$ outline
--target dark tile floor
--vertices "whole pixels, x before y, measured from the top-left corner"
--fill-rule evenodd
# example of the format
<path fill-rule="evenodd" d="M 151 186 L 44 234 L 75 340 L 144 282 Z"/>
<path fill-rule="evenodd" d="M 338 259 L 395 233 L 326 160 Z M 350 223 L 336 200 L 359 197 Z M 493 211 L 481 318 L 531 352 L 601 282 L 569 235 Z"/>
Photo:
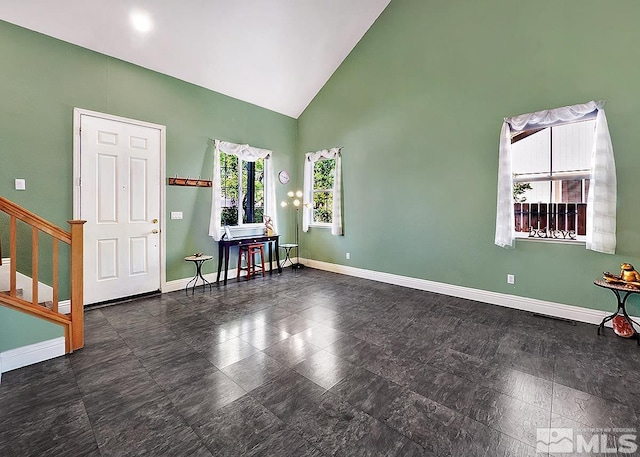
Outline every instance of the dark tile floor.
<path fill-rule="evenodd" d="M 594 326 L 562 322 L 496 306 L 309 269 L 226 286 L 189 297 L 182 291 L 86 312 L 86 347 L 71 355 L 4 374 L 0 390 L 0 456 L 333 456 L 536 456 L 537 427 L 595 428 L 635 428 L 640 424 L 640 351 L 635 342 L 618 338 L 609 330 L 599 338 Z"/>

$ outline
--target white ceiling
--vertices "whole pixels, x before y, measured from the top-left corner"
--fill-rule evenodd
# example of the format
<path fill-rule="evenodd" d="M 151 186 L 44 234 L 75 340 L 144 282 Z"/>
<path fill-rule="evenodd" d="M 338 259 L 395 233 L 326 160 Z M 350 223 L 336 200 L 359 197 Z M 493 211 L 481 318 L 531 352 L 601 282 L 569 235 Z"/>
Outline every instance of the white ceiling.
<path fill-rule="evenodd" d="M 0 0 L 0 19 L 111 56 L 121 59 L 295 118 L 299 116 L 391 0 L 96 0 Z M 132 28 L 130 18 L 133 11 L 148 14 L 153 26 L 149 32 L 143 33 Z"/>

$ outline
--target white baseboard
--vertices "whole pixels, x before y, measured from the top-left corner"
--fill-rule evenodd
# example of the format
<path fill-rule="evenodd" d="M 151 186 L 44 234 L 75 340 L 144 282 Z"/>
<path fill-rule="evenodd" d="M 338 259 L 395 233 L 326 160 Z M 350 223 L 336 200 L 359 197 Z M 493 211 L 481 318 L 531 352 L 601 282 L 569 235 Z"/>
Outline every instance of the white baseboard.
<path fill-rule="evenodd" d="M 176 291 L 178 290 L 185 289 L 186 285 L 194 278 L 184 278 L 176 280 L 167 281 L 162 291 L 163 293 Z M 205 279 L 213 285 L 215 285 L 217 275 L 217 271 L 216 273 L 203 274 Z M 228 271 L 228 278 L 235 278 L 236 274 L 236 270 L 234 269 Z M 203 282 L 198 278 L 198 287 Z M 222 273 L 221 278 L 224 277 Z"/>
<path fill-rule="evenodd" d="M 65 337 L 56 338 L 9 350 L 0 353 L 0 381 L 2 373 L 6 372 L 44 361 L 61 356 L 65 355 Z"/>
<path fill-rule="evenodd" d="M 185 288 L 190 281 L 194 279 L 191 277 L 166 282 L 162 290 L 163 293 L 177 291 Z M 217 272 L 213 272 L 215 273 L 203 274 L 204 278 L 214 286 L 216 286 Z M 228 280 L 235 279 L 237 275 L 237 268 L 233 268 L 228 270 Z M 265 262 L 265 270 L 270 272 L 270 266 L 268 262 Z M 224 277 L 224 271 L 221 274 L 221 282 Z M 199 278 L 198 283 L 198 288 L 202 282 Z M 274 259 L 274 263 L 276 262 Z"/>
<path fill-rule="evenodd" d="M 63 300 L 58 302 L 58 312 L 62 314 L 70 314 L 71 312 L 71 304 L 70 300 Z"/>
<path fill-rule="evenodd" d="M 577 306 L 557 303 L 519 296 L 488 291 L 415 278 L 363 269 L 342 265 L 307 259 L 301 259 L 302 263 L 309 267 L 341 274 L 427 291 L 501 306 L 565 319 L 599 325 L 603 318 L 613 313 L 611 312 L 590 309 Z M 607 322 L 606 326 L 611 327 L 611 322 Z"/>
<path fill-rule="evenodd" d="M 612 314 L 613 310 L 609 312 L 531 298 L 471 288 L 393 274 L 308 259 L 300 258 L 300 262 L 311 268 L 402 286 L 491 304 L 585 323 L 599 325 L 603 318 Z M 184 289 L 192 277 L 167 282 L 165 292 L 169 292 Z M 214 285 L 217 273 L 212 273 L 203 276 Z M 230 269 L 228 278 L 236 278 L 236 269 Z M 611 320 L 605 325 L 611 327 Z"/>
<path fill-rule="evenodd" d="M 10 286 L 10 258 L 2 258 L 2 265 L 0 265 L 0 290 L 4 291 L 9 290 Z"/>

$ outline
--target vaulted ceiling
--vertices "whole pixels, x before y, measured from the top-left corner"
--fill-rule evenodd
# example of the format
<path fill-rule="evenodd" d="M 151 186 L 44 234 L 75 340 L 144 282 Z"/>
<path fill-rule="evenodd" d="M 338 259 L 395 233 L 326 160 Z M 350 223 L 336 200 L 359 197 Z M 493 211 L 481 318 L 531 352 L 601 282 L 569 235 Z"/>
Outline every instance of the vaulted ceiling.
<path fill-rule="evenodd" d="M 299 116 L 385 8 L 391 0 L 108 0 L 2 0 L 0 19 L 165 74 L 295 118 Z"/>

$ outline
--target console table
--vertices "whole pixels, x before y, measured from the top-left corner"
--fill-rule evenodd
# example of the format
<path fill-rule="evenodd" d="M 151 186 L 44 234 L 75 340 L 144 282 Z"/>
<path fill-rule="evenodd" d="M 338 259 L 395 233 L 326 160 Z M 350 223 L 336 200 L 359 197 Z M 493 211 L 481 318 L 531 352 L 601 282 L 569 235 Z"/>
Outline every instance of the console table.
<path fill-rule="evenodd" d="M 227 282 L 230 246 L 240 246 L 258 243 L 267 243 L 268 247 L 270 274 L 273 274 L 272 256 L 273 258 L 273 244 L 275 247 L 276 263 L 278 267 L 278 272 L 282 272 L 279 256 L 279 235 L 257 235 L 253 236 L 240 238 L 224 239 L 218 241 L 218 270 L 216 282 L 219 284 L 223 264 L 224 262 L 224 286 Z"/>
<path fill-rule="evenodd" d="M 610 283 L 604 280 L 595 280 L 594 283 L 596 286 L 611 290 L 615 295 L 617 299 L 617 311 L 611 315 L 604 318 L 598 328 L 598 336 L 604 329 L 604 324 L 612 319 L 621 313 L 635 331 L 634 324 L 640 327 L 640 325 L 631 319 L 627 313 L 626 308 L 626 303 L 627 299 L 631 294 L 640 293 L 640 289 L 628 287 L 622 284 Z M 636 329 L 636 337 L 638 341 L 638 345 L 640 345 L 640 337 Z"/>

